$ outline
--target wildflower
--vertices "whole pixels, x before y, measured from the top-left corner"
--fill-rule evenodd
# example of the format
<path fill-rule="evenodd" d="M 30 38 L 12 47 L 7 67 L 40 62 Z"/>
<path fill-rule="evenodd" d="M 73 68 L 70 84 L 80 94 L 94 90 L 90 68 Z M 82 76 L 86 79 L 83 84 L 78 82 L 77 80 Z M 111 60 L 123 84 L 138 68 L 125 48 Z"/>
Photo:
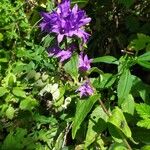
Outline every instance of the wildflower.
<path fill-rule="evenodd" d="M 48 52 L 49 54 L 47 55 L 52 56 L 59 59 L 61 61 L 59 62 L 64 62 L 64 61 L 69 59 L 70 58 L 71 58 L 74 48 L 74 47 L 72 44 L 67 50 L 61 49 L 57 46 L 55 46 L 51 48 L 49 48 Z"/>
<path fill-rule="evenodd" d="M 62 62 L 68 59 L 72 56 L 72 52 L 68 50 L 64 51 L 66 50 L 63 50 L 59 52 L 56 56 L 56 58 L 59 58 L 60 60 L 60 62 Z"/>
<path fill-rule="evenodd" d="M 83 55 L 83 52 L 81 52 L 79 58 L 79 70 L 82 71 L 86 71 L 90 69 L 91 67 L 90 63 L 92 62 L 92 59 L 88 59 L 88 56 L 87 55 Z"/>
<path fill-rule="evenodd" d="M 84 84 L 79 87 L 79 88 L 75 91 L 80 92 L 80 98 L 86 96 L 92 95 L 94 92 L 94 91 L 91 86 L 89 81 L 86 81 Z"/>
<path fill-rule="evenodd" d="M 63 39 L 65 36 L 71 38 L 75 36 L 82 39 L 83 43 L 86 43 L 90 35 L 84 31 L 84 25 L 88 24 L 91 20 L 91 18 L 87 17 L 85 11 L 79 9 L 77 3 L 71 10 L 71 7 L 70 0 L 63 0 L 62 3 L 59 4 L 57 9 L 51 13 L 48 13 L 42 12 L 41 15 L 43 17 L 43 21 L 40 24 L 41 30 L 50 33 L 55 33 L 57 36 L 57 40 L 59 44 Z"/>

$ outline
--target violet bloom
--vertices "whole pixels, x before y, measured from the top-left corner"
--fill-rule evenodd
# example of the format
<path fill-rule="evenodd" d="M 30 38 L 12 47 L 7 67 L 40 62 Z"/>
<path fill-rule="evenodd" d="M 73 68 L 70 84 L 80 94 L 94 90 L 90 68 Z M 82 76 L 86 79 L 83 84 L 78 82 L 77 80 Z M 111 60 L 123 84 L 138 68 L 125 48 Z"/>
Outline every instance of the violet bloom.
<path fill-rule="evenodd" d="M 59 59 L 61 61 L 59 62 L 64 62 L 64 61 L 69 59 L 70 58 L 71 58 L 74 48 L 74 46 L 69 46 L 71 47 L 66 50 L 63 50 L 58 47 L 59 46 L 55 46 L 53 47 L 48 49 L 48 55 L 51 56 L 52 56 Z"/>
<path fill-rule="evenodd" d="M 83 97 L 92 95 L 94 92 L 94 91 L 91 86 L 89 81 L 87 81 L 77 89 L 77 92 L 80 92 L 80 98 Z"/>
<path fill-rule="evenodd" d="M 89 34 L 85 32 L 84 27 L 87 24 L 91 21 L 91 18 L 88 18 L 86 15 L 85 11 L 79 9 L 77 3 L 71 10 L 71 7 L 70 0 L 63 0 L 62 3 L 59 4 L 56 10 L 50 13 L 48 13 L 42 12 L 41 15 L 43 17 L 43 21 L 40 24 L 41 30 L 50 33 L 55 33 L 57 36 L 58 43 L 60 43 L 63 39 L 65 36 L 70 38 L 76 36 L 82 39 L 82 40 L 85 44 L 89 37 Z"/>
<path fill-rule="evenodd" d="M 56 58 L 59 58 L 60 60 L 60 62 L 62 62 L 69 59 L 72 55 L 72 52 L 68 50 L 64 50 L 60 51 L 57 55 L 56 53 Z"/>
<path fill-rule="evenodd" d="M 91 67 L 91 65 L 90 65 L 92 61 L 92 59 L 88 59 L 88 56 L 83 54 L 81 51 L 79 58 L 79 70 L 82 71 L 86 71 L 90 69 Z"/>

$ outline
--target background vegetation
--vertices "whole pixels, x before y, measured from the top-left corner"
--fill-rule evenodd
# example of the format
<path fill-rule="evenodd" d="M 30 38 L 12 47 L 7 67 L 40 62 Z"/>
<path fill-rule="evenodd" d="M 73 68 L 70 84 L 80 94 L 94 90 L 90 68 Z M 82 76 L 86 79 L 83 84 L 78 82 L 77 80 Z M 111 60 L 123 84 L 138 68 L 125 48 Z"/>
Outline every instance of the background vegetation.
<path fill-rule="evenodd" d="M 87 45 L 87 52 L 89 57 L 93 59 L 92 67 L 88 74 L 96 93 L 92 96 L 81 100 L 75 91 L 77 89 L 76 80 L 78 78 L 77 63 L 77 58 L 75 55 L 64 67 L 60 67 L 56 59 L 48 57 L 47 53 L 45 49 L 52 43 L 53 37 L 40 32 L 38 25 L 41 20 L 39 13 L 42 11 L 52 11 L 56 5 L 56 1 L 46 0 L 39 1 L 29 0 L 1 0 L 0 3 L 0 150 L 43 150 L 79 150 L 83 149 L 92 150 L 107 150 L 105 149 L 114 150 L 139 149 L 146 150 L 150 150 L 150 71 L 150 8 L 150 0 L 144 0 L 72 0 L 73 6 L 76 2 L 92 19 L 87 29 L 91 35 L 90 39 Z"/>

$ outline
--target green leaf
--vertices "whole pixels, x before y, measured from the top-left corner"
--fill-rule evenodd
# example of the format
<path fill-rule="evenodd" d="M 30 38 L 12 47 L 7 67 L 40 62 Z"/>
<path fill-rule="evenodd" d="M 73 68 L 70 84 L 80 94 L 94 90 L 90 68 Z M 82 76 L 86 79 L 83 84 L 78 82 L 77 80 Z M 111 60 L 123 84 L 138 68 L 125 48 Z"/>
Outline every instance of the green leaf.
<path fill-rule="evenodd" d="M 144 54 L 139 56 L 137 59 L 137 63 L 142 66 L 146 68 L 150 68 L 150 52 L 146 52 L 148 53 L 144 53 Z"/>
<path fill-rule="evenodd" d="M 143 67 L 150 69 L 150 62 L 146 61 L 137 61 L 138 64 Z"/>
<path fill-rule="evenodd" d="M 117 90 L 118 99 L 124 99 L 129 95 L 132 85 L 133 78 L 130 72 L 130 70 L 126 69 L 125 69 L 121 75 L 118 83 Z"/>
<path fill-rule="evenodd" d="M 137 141 L 141 143 L 149 144 L 150 142 L 150 130 L 148 129 L 143 128 L 139 127 L 134 127 L 133 129 L 132 127 L 133 138 Z"/>
<path fill-rule="evenodd" d="M 143 100 L 143 101 L 147 103 L 148 101 L 149 103 L 150 95 L 150 89 L 149 91 L 150 87 L 148 84 L 143 83 L 143 81 L 139 78 L 135 76 L 133 76 L 133 80 L 134 78 L 133 82 L 132 91 L 134 97 L 136 97 L 140 96 Z"/>
<path fill-rule="evenodd" d="M 123 4 L 126 8 L 129 8 L 134 2 L 134 0 L 119 0 L 119 3 Z"/>
<path fill-rule="evenodd" d="M 139 61 L 150 61 L 150 52 L 146 52 L 148 53 L 144 53 L 144 54 L 139 56 L 137 59 Z"/>
<path fill-rule="evenodd" d="M 100 134 L 102 132 L 106 129 L 107 125 L 106 124 L 108 117 L 107 115 L 100 106 L 97 106 L 92 113 L 90 117 L 88 125 L 88 129 L 86 135 L 85 146 L 84 144 L 85 148 L 86 148 L 93 143 Z"/>
<path fill-rule="evenodd" d="M 137 104 L 136 106 L 136 110 L 138 114 L 139 114 L 141 118 L 147 119 L 150 118 L 150 106 L 146 104 L 142 103 L 141 104 Z"/>
<path fill-rule="evenodd" d="M 12 119 L 13 119 L 15 111 L 13 107 L 9 106 L 7 110 L 6 109 L 6 114 L 7 118 Z"/>
<path fill-rule="evenodd" d="M 61 132 L 56 141 L 55 145 L 55 149 L 58 150 L 62 150 L 64 139 L 64 132 Z"/>
<path fill-rule="evenodd" d="M 13 131 L 11 131 L 6 137 L 4 141 L 2 146 L 2 150 L 19 150 L 24 149 L 25 145 L 25 140 L 24 136 L 27 134 L 27 130 L 26 129 L 18 128 L 17 127 L 16 131 L 11 132 Z"/>
<path fill-rule="evenodd" d="M 26 99 L 22 100 L 19 107 L 21 108 L 19 109 L 25 110 L 29 110 L 29 111 L 36 107 L 38 104 L 36 100 L 32 98 L 28 97 Z"/>
<path fill-rule="evenodd" d="M 130 94 L 127 96 L 126 97 L 122 103 L 121 101 L 121 107 L 124 113 L 125 112 L 126 112 L 132 115 L 134 114 L 135 103 L 134 100 L 133 96 Z"/>
<path fill-rule="evenodd" d="M 129 150 L 125 147 L 124 143 L 115 143 L 111 145 L 109 149 L 110 150 Z"/>
<path fill-rule="evenodd" d="M 150 145 L 146 145 L 142 147 L 141 150 L 150 150 Z"/>
<path fill-rule="evenodd" d="M 0 42 L 3 41 L 3 37 L 4 37 L 2 33 L 0 33 Z"/>
<path fill-rule="evenodd" d="M 150 67 L 150 52 L 146 52 L 148 53 L 144 53 L 144 54 L 139 56 L 137 59 L 137 63 L 142 66 L 149 69 Z"/>
<path fill-rule="evenodd" d="M 142 34 L 137 34 L 137 36 L 138 38 L 132 41 L 131 42 L 129 46 L 131 49 L 138 51 L 143 49 L 146 48 L 146 44 L 150 42 L 150 37 L 146 35 Z"/>
<path fill-rule="evenodd" d="M 106 73 L 100 76 L 100 77 L 95 79 L 93 84 L 94 86 L 94 87 L 102 89 L 111 87 L 114 83 L 116 80 L 116 76 L 113 75 L 108 73 Z"/>
<path fill-rule="evenodd" d="M 103 63 L 114 64 L 118 65 L 119 63 L 115 57 L 111 56 L 101 56 L 103 57 L 98 57 L 93 59 L 92 63 L 98 63 L 102 62 Z"/>
<path fill-rule="evenodd" d="M 26 96 L 25 92 L 20 88 L 22 87 L 14 87 L 12 91 L 12 93 L 16 96 L 25 98 Z"/>
<path fill-rule="evenodd" d="M 100 95 L 94 95 L 90 97 L 86 100 L 79 100 L 77 105 L 76 112 L 73 122 L 72 129 L 72 137 L 74 140 L 77 131 L 80 127 L 81 124 L 85 118 L 92 108 L 95 103 L 100 97 Z"/>
<path fill-rule="evenodd" d="M 64 66 L 65 71 L 72 76 L 72 77 L 76 82 L 78 79 L 78 54 L 75 53 L 71 58 L 70 61 L 67 62 Z"/>
<path fill-rule="evenodd" d="M 78 5 L 80 8 L 85 7 L 85 6 L 88 2 L 90 0 L 72 0 L 71 4 L 76 5 L 74 4 L 78 4 Z"/>
<path fill-rule="evenodd" d="M 150 119 L 146 119 L 144 120 L 138 121 L 137 125 L 140 127 L 143 127 L 147 129 L 150 129 Z"/>
<path fill-rule="evenodd" d="M 0 97 L 1 97 L 7 93 L 9 91 L 4 87 L 0 87 Z"/>
<path fill-rule="evenodd" d="M 118 108 L 118 107 L 114 107 L 116 108 L 112 111 L 112 114 L 109 119 L 108 121 L 113 125 L 118 128 L 118 133 L 119 131 L 119 130 L 123 132 L 125 136 L 126 135 L 129 139 L 131 136 L 131 131 L 129 127 L 123 114 L 121 110 L 121 109 Z"/>
<path fill-rule="evenodd" d="M 97 67 L 93 67 L 89 70 L 88 70 L 87 74 L 90 74 L 94 72 L 101 74 L 103 74 L 103 71 L 97 68 Z"/>

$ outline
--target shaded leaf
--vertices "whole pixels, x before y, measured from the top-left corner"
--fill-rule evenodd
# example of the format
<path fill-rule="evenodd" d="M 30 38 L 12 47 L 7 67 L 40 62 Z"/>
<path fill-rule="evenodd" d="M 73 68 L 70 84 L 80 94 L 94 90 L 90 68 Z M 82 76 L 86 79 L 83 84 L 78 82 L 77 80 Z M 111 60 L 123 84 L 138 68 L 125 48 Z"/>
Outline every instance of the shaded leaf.
<path fill-rule="evenodd" d="M 67 62 L 64 66 L 65 71 L 72 76 L 72 77 L 76 82 L 78 78 L 78 54 L 74 54 L 71 58 L 70 61 Z"/>
<path fill-rule="evenodd" d="M 112 114 L 109 119 L 108 121 L 116 127 L 121 131 L 129 138 L 131 137 L 131 131 L 129 127 L 123 114 L 121 110 L 121 109 L 118 108 L 118 107 L 114 107 L 116 108 L 112 111 Z"/>
<path fill-rule="evenodd" d="M 94 95 L 90 97 L 86 100 L 78 101 L 78 102 L 75 115 L 73 122 L 72 129 L 72 136 L 74 140 L 77 131 L 80 127 L 81 124 L 85 118 L 92 108 L 95 103 L 100 97 L 100 95 Z"/>
<path fill-rule="evenodd" d="M 95 141 L 97 136 L 99 136 L 100 133 L 105 130 L 107 126 L 106 124 L 108 117 L 107 115 L 100 106 L 97 106 L 92 113 L 89 120 L 88 129 L 86 134 L 85 147 L 86 148 Z"/>

